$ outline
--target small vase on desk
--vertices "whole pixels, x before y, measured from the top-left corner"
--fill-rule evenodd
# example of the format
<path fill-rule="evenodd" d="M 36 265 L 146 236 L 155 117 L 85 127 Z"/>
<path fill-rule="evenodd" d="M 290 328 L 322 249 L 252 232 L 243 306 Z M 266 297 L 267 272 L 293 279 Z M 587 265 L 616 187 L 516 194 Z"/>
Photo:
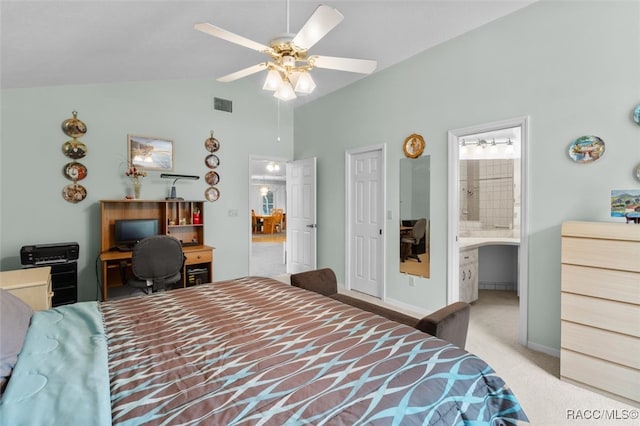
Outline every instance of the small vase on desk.
<path fill-rule="evenodd" d="M 133 181 L 133 187 L 134 195 L 134 199 L 140 199 L 141 185 L 141 183 L 139 179 L 138 178 L 134 178 Z"/>

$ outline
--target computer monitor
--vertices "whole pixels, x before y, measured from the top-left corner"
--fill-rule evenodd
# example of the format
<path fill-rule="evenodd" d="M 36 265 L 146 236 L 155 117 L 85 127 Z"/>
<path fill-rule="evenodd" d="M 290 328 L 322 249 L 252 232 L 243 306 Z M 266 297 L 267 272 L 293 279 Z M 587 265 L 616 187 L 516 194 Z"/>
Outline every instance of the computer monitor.
<path fill-rule="evenodd" d="M 121 250 L 131 250 L 134 245 L 143 239 L 150 236 L 158 235 L 158 228 L 159 223 L 158 219 L 124 219 L 115 221 L 115 243 L 117 248 Z"/>

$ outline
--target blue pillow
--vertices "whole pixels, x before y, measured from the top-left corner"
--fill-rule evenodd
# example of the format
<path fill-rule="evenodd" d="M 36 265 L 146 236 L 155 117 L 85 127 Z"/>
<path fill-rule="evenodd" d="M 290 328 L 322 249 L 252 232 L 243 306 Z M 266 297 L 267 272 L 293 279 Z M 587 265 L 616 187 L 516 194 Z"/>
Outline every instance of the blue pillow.
<path fill-rule="evenodd" d="M 17 361 L 17 356 L 21 351 L 30 322 L 33 311 L 30 306 L 17 297 L 5 290 L 0 289 L 0 394 L 2 393 L 14 367 Z"/>

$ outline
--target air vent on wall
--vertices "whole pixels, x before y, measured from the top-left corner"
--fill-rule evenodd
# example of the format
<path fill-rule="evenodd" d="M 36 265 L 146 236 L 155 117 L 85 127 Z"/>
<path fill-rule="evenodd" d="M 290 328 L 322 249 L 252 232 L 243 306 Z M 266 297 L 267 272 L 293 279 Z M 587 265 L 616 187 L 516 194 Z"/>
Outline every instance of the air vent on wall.
<path fill-rule="evenodd" d="M 232 101 L 215 97 L 214 98 L 214 110 L 222 111 L 232 113 Z"/>

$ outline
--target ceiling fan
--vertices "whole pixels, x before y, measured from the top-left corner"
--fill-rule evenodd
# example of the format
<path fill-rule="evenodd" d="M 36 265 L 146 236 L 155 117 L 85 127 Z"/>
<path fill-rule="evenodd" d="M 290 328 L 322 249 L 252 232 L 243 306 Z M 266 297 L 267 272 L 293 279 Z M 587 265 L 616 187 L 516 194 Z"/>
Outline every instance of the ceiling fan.
<path fill-rule="evenodd" d="M 195 29 L 206 34 L 267 54 L 271 59 L 216 79 L 221 82 L 230 82 L 256 73 L 265 70 L 269 70 L 263 89 L 273 91 L 276 98 L 283 100 L 290 100 L 296 98 L 296 93 L 311 93 L 316 86 L 308 71 L 314 68 L 320 68 L 366 74 L 372 73 L 377 65 L 377 61 L 371 60 L 313 55 L 309 55 L 308 51 L 319 41 L 343 20 L 344 16 L 334 8 L 324 5 L 319 5 L 297 34 L 289 34 L 289 4 L 287 0 L 287 32 L 270 40 L 268 46 L 246 38 L 208 23 L 199 23 L 194 25 Z"/>

